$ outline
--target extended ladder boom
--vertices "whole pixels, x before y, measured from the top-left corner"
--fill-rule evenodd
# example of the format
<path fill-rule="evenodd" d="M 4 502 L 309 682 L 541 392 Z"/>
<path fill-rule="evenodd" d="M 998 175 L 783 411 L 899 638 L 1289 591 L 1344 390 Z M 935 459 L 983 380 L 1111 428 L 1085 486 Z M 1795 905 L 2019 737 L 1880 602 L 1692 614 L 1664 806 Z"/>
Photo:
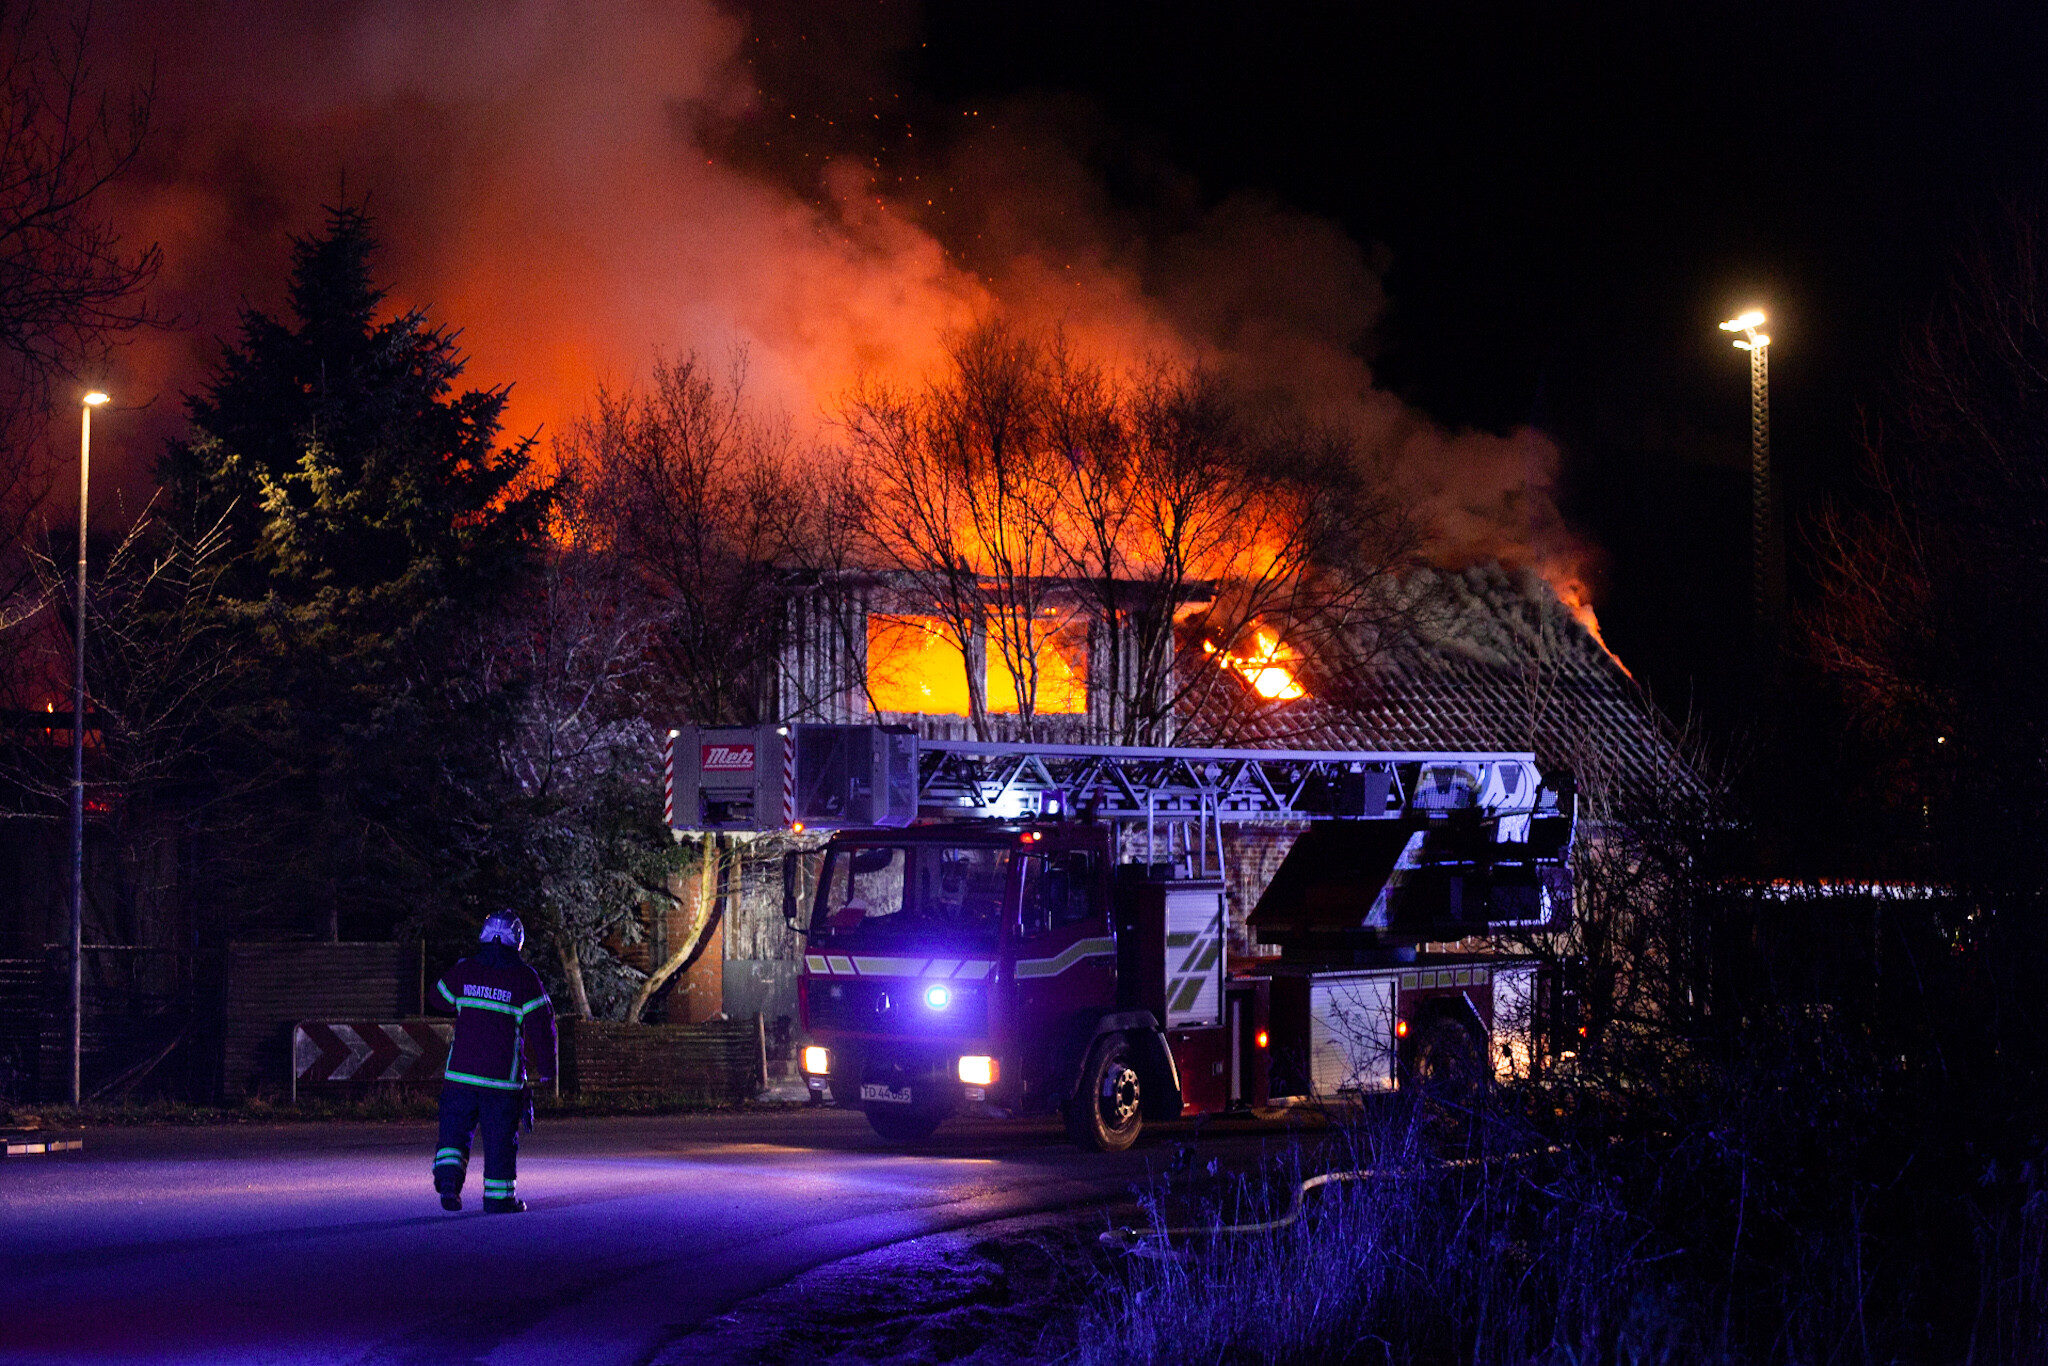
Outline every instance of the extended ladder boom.
<path fill-rule="evenodd" d="M 1526 841 L 1531 819 L 1559 811 L 1559 792 L 1547 786 L 1529 752 L 1359 751 L 1137 747 L 924 740 L 901 728 L 793 724 L 742 728 L 686 728 L 671 732 L 667 749 L 668 820 L 674 830 L 791 830 L 904 825 L 915 819 L 1031 820 L 1075 815 L 1150 828 L 1194 822 L 1206 831 L 1222 824 L 1397 818 L 1405 815 L 1471 813 L 1497 844 Z"/>
<path fill-rule="evenodd" d="M 918 741 L 919 815 L 1019 819 L 1089 811 L 1101 820 L 1209 819 L 1226 823 L 1392 817 L 1411 805 L 1424 810 L 1478 809 L 1493 818 L 1527 816 L 1540 804 L 1541 778 L 1530 753 L 1325 751 L 1048 745 L 962 741 Z"/>

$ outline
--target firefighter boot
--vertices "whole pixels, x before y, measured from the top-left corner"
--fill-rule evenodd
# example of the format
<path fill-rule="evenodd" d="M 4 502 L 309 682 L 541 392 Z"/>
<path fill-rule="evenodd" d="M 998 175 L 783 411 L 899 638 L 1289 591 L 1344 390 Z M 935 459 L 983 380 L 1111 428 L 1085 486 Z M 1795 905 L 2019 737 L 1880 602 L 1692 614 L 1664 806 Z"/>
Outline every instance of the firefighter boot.
<path fill-rule="evenodd" d="M 467 1153 L 461 1147 L 442 1147 L 437 1153 L 434 1165 L 434 1184 L 444 1210 L 453 1212 L 462 1209 L 461 1191 L 466 1174 Z"/>
<path fill-rule="evenodd" d="M 516 1213 L 525 1211 L 526 1204 L 514 1195 L 514 1182 L 509 1179 L 500 1180 L 487 1178 L 485 1182 L 485 1196 L 482 1207 L 486 1213 Z"/>

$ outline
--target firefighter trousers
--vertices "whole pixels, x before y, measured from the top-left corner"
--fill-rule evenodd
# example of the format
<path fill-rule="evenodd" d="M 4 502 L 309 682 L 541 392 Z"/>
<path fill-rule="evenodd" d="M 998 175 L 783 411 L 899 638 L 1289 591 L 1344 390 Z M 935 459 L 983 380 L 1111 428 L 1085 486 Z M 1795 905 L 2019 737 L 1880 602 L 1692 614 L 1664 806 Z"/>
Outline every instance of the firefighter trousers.
<path fill-rule="evenodd" d="M 445 1081 L 439 1104 L 439 1140 L 433 1167 L 435 1190 L 447 1196 L 461 1193 L 470 1156 L 472 1133 L 481 1128 L 484 1153 L 484 1194 L 486 1199 L 514 1199 L 519 1123 L 527 1108 L 523 1090 L 501 1090 Z"/>

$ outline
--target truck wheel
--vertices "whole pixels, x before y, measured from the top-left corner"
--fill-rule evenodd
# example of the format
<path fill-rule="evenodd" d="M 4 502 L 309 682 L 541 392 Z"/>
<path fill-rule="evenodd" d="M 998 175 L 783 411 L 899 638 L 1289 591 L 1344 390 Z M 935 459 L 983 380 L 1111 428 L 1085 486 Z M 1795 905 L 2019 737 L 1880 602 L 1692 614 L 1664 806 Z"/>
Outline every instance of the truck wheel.
<path fill-rule="evenodd" d="M 875 1108 L 869 1108 L 865 1111 L 869 1124 L 878 1135 L 889 1142 L 903 1144 L 919 1144 L 929 1139 L 941 1122 L 941 1117 L 925 1112 Z"/>
<path fill-rule="evenodd" d="M 1128 1150 L 1135 1142 L 1142 1126 L 1140 1079 L 1128 1044 L 1122 1035 L 1112 1034 L 1097 1040 L 1092 1048 L 1078 1088 L 1064 1107 L 1067 1132 L 1076 1145 L 1092 1151 L 1113 1152 Z"/>
<path fill-rule="evenodd" d="M 1486 1049 L 1477 1032 L 1466 1022 L 1447 1015 L 1435 1018 L 1420 1031 L 1407 1059 L 1405 1082 L 1432 1100 L 1458 1106 L 1470 1106 L 1488 1079 Z"/>

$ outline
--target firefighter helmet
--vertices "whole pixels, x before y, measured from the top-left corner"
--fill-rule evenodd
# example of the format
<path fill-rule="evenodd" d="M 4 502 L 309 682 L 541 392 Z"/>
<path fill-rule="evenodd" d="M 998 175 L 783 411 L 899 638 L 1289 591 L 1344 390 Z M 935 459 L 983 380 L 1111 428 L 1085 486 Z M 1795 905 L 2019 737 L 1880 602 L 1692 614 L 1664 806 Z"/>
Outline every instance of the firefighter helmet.
<path fill-rule="evenodd" d="M 490 914 L 485 921 L 480 936 L 480 942 L 505 944 L 517 951 L 523 948 L 525 934 L 522 922 L 518 916 L 508 910 Z"/>

